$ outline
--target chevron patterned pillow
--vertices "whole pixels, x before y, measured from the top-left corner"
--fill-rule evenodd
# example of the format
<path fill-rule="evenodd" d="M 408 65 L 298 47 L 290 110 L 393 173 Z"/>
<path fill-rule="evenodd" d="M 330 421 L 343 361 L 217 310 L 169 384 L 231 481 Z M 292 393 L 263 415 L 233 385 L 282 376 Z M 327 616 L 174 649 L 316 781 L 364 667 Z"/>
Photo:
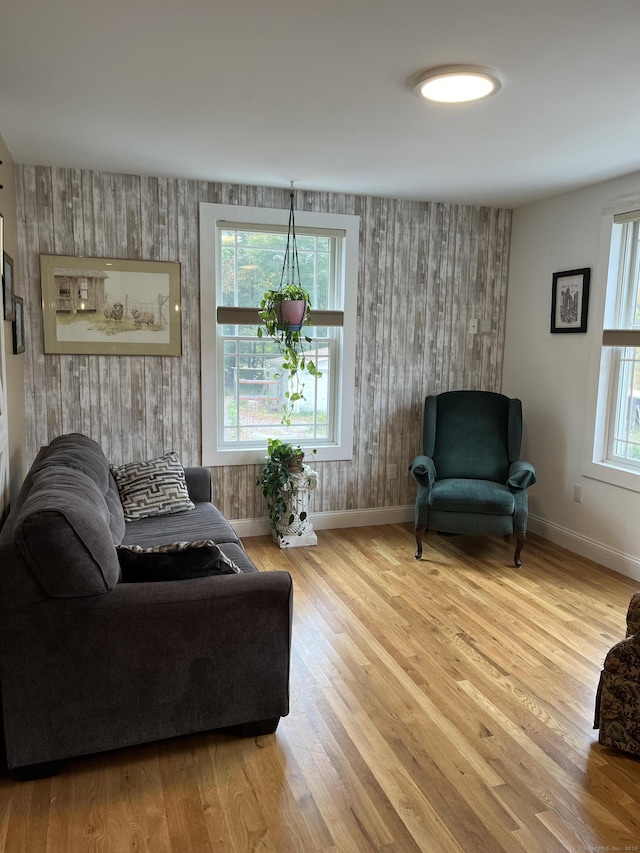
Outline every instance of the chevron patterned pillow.
<path fill-rule="evenodd" d="M 152 516 L 160 516 L 194 509 L 194 505 L 189 496 L 184 471 L 177 454 L 172 452 L 151 460 L 128 463 L 122 466 L 111 466 L 111 472 L 117 486 L 126 522 Z"/>

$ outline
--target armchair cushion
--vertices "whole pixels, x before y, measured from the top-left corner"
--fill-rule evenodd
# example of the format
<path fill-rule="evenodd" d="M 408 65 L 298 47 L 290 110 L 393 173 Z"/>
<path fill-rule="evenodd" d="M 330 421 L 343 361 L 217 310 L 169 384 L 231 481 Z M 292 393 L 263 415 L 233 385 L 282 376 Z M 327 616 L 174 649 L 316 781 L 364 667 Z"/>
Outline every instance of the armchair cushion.
<path fill-rule="evenodd" d="M 430 508 L 435 511 L 461 513 L 474 513 L 494 515 L 512 515 L 515 507 L 514 497 L 505 485 L 487 480 L 452 478 L 437 481 L 431 489 L 429 500 Z"/>
<path fill-rule="evenodd" d="M 441 394 L 434 398 L 437 411 L 435 421 L 434 451 L 432 455 L 439 477 L 444 479 L 455 478 L 472 478 L 506 483 L 510 461 L 515 461 L 509 458 L 510 445 L 515 442 L 509 442 L 509 399 L 503 395 L 486 392 L 461 391 Z"/>

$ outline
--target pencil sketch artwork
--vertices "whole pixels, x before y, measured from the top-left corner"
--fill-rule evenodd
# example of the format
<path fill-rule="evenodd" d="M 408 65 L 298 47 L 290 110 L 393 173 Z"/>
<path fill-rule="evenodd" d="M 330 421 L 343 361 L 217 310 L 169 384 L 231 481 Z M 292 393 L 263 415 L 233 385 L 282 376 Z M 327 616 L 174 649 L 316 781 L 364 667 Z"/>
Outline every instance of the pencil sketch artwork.
<path fill-rule="evenodd" d="M 582 318 L 584 291 L 584 281 L 582 275 L 562 277 L 558 279 L 558 292 L 556 300 L 556 328 L 573 329 L 581 326 Z"/>
<path fill-rule="evenodd" d="M 580 279 L 580 283 L 576 282 L 568 282 L 562 286 L 559 303 L 559 315 L 560 323 L 564 325 L 574 325 L 578 323 L 580 316 L 580 300 L 582 288 Z"/>
<path fill-rule="evenodd" d="M 121 355 L 181 355 L 180 263 L 148 261 L 40 255 L 45 349 L 47 353 L 75 353 Z"/>
<path fill-rule="evenodd" d="M 169 343 L 169 275 L 160 273 L 134 273 L 116 270 L 110 271 L 90 269 L 67 269 L 60 267 L 54 269 L 56 292 L 56 336 L 59 341 L 99 341 L 105 339 L 124 342 L 130 339 L 138 343 L 146 342 Z"/>

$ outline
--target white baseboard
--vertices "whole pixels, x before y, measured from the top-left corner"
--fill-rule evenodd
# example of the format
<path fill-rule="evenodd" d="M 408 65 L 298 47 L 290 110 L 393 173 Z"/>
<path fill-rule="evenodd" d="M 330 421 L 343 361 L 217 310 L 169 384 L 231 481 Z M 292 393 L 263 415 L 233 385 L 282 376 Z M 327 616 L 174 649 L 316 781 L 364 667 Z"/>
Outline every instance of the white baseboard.
<path fill-rule="evenodd" d="M 543 518 L 530 514 L 528 518 L 528 528 L 531 532 L 541 536 L 575 553 L 640 582 L 640 559 L 577 533 Z M 315 530 L 414 522 L 414 505 L 396 507 L 319 513 L 312 513 L 311 520 Z M 232 520 L 231 523 L 240 538 L 270 534 L 270 529 L 266 518 Z"/>
<path fill-rule="evenodd" d="M 628 554 L 577 533 L 543 518 L 530 514 L 528 518 L 528 529 L 532 532 L 545 538 L 573 552 L 635 580 L 640 582 L 640 559 L 633 555 Z"/>
<path fill-rule="evenodd" d="M 414 521 L 415 513 L 414 505 L 387 508 L 375 508 L 363 510 L 351 510 L 335 512 L 314 513 L 309 516 L 315 530 L 379 525 L 410 522 Z M 240 538 L 270 534 L 270 528 L 266 518 L 235 519 L 230 522 Z"/>

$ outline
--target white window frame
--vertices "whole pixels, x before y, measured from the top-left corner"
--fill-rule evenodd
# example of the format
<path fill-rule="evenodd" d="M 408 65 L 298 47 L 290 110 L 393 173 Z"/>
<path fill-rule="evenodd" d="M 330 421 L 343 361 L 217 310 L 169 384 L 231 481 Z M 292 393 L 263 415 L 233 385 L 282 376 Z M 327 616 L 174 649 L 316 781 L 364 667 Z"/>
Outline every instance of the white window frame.
<path fill-rule="evenodd" d="M 218 376 L 216 368 L 219 344 L 216 296 L 217 244 L 216 235 L 217 223 L 221 221 L 269 226 L 288 226 L 289 209 L 260 208 L 202 202 L 200 207 L 200 292 L 202 435 L 202 464 L 212 466 L 258 464 L 264 461 L 267 445 L 253 448 L 224 449 L 219 434 Z M 342 336 L 341 374 L 338 380 L 337 427 L 334 443 L 315 443 L 317 461 L 348 460 L 353 457 L 353 437 L 354 415 L 358 258 L 360 217 L 354 215 L 317 213 L 295 210 L 296 227 L 345 231 L 342 264 L 342 285 L 341 292 L 344 332 Z"/>
<path fill-rule="evenodd" d="M 617 368 L 620 350 L 615 347 L 616 336 L 625 332 L 617 329 L 619 302 L 620 280 L 619 258 L 622 229 L 619 225 L 626 215 L 640 209 L 640 196 L 613 201 L 603 212 L 598 270 L 596 280 L 603 285 L 598 289 L 599 297 L 594 307 L 595 328 L 599 329 L 597 343 L 594 347 L 590 370 L 589 405 L 595 416 L 587 426 L 585 445 L 586 451 L 583 472 L 588 477 L 640 493 L 640 467 L 609 458 L 611 424 L 617 402 Z"/>

